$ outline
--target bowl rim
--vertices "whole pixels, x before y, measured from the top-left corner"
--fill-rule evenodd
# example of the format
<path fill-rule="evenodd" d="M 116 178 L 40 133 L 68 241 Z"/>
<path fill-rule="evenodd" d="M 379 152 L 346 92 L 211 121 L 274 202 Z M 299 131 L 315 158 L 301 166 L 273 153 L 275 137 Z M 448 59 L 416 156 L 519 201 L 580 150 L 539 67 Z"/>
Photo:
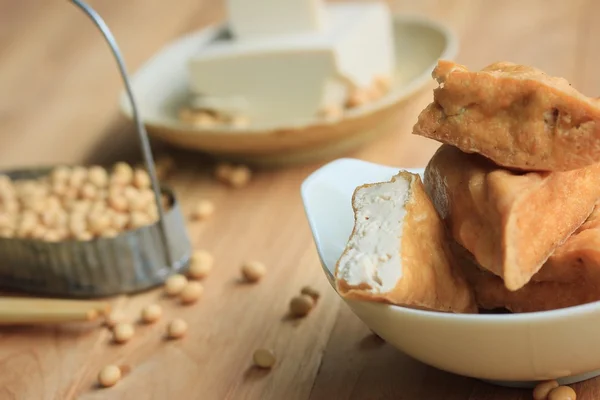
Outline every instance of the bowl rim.
<path fill-rule="evenodd" d="M 511 322 L 522 324 L 545 321 L 553 319 L 575 318 L 582 315 L 600 312 L 600 300 L 588 303 L 553 310 L 517 313 L 493 314 L 474 314 L 450 313 L 432 310 L 420 310 L 396 305 L 352 299 L 347 299 L 340 295 L 335 286 L 332 273 L 322 260 L 315 223 L 310 213 L 307 200 L 310 195 L 310 186 L 340 164 L 345 164 L 354 169 L 358 169 L 368 166 L 372 168 L 406 170 L 412 173 L 423 174 L 424 168 L 406 168 L 389 166 L 352 158 L 340 158 L 324 165 L 309 175 L 301 184 L 301 196 L 306 216 L 317 250 L 323 271 L 333 288 L 343 300 L 349 303 L 367 303 L 373 307 L 379 307 L 394 312 L 404 313 L 415 317 L 438 318 L 454 322 L 465 322 L 469 323 L 482 322 L 494 324 L 505 324 Z"/>
<path fill-rule="evenodd" d="M 354 110 L 349 110 L 341 119 L 327 120 L 316 119 L 301 121 L 297 123 L 292 122 L 284 125 L 260 127 L 246 127 L 238 128 L 227 126 L 218 126 L 207 128 L 202 128 L 184 124 L 174 118 L 169 119 L 149 117 L 141 110 L 141 118 L 144 125 L 157 129 L 176 130 L 179 135 L 201 135 L 214 136 L 226 134 L 237 134 L 261 136 L 269 136 L 281 131 L 310 129 L 315 127 L 333 125 L 367 116 L 406 99 L 410 97 L 426 84 L 431 78 L 431 71 L 435 68 L 438 59 L 452 60 L 456 57 L 459 47 L 459 37 L 451 28 L 441 22 L 419 14 L 392 14 L 393 24 L 416 24 L 438 32 L 443 37 L 445 44 L 438 58 L 425 68 L 414 78 L 398 89 L 393 90 L 381 99 L 377 101 Z M 192 40 L 198 36 L 213 34 L 226 27 L 225 23 L 209 25 L 190 33 L 177 37 L 158 50 L 154 55 L 145 62 L 131 75 L 132 85 L 135 93 L 136 77 L 148 70 L 155 61 L 162 57 L 162 53 L 187 41 Z M 132 112 L 124 90 L 120 93 L 118 102 L 120 111 L 127 119 L 133 119 Z"/>

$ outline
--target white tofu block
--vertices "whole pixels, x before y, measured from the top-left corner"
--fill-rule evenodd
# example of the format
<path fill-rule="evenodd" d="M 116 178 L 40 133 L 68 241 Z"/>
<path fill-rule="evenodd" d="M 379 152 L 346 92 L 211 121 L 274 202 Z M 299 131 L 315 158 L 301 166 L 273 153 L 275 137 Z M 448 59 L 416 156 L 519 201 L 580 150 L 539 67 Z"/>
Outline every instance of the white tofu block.
<path fill-rule="evenodd" d="M 364 87 L 370 85 L 375 75 L 383 75 L 392 76 L 395 58 L 394 53 L 393 29 L 391 16 L 388 7 L 383 3 L 342 3 L 330 5 L 331 18 L 334 22 L 330 43 L 336 56 L 337 64 L 340 74 L 359 87 Z"/>
<path fill-rule="evenodd" d="M 239 103 L 238 98 L 243 97 L 246 101 L 247 108 L 244 113 L 253 120 L 266 120 L 283 123 L 301 117 L 314 116 L 325 101 L 340 102 L 345 96 L 344 85 L 332 79 L 335 68 L 335 60 L 327 49 L 306 49 L 302 51 L 247 54 L 241 61 L 238 55 L 222 56 L 209 59 L 204 57 L 200 67 L 193 68 L 194 74 L 194 92 L 207 94 L 211 97 L 221 97 L 224 103 L 230 98 L 232 104 L 220 104 L 216 111 L 230 113 L 233 108 L 233 102 Z M 339 98 L 335 99 L 335 93 L 340 93 Z M 200 104 L 202 100 L 196 100 L 195 104 Z"/>
<path fill-rule="evenodd" d="M 237 40 L 244 40 L 296 34 L 314 33 L 322 31 L 325 25 L 325 12 L 322 0 L 227 0 L 229 23 L 230 30 Z"/>
<path fill-rule="evenodd" d="M 377 75 L 392 76 L 394 64 L 394 55 L 392 22 L 387 7 L 382 3 L 341 3 L 327 5 L 326 9 L 330 26 L 322 33 L 273 37 L 268 39 L 245 41 L 219 39 L 203 49 L 189 61 L 190 91 L 199 96 L 209 96 L 213 98 L 244 98 L 248 107 L 248 116 L 253 120 L 264 120 L 284 122 L 314 118 L 324 106 L 341 106 L 352 86 L 368 87 Z"/>

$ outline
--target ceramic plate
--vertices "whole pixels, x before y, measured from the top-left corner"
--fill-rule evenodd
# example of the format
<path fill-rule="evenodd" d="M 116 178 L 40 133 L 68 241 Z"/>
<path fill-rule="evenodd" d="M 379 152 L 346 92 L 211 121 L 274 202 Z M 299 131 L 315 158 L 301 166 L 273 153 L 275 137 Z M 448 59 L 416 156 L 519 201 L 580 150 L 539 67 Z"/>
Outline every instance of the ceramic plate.
<path fill-rule="evenodd" d="M 205 129 L 184 124 L 177 119 L 178 110 L 185 105 L 188 97 L 186 61 L 213 38 L 223 27 L 211 27 L 184 37 L 167 46 L 143 66 L 132 78 L 133 91 L 139 104 L 140 113 L 149 133 L 155 137 L 180 147 L 207 152 L 225 158 L 254 163 L 273 164 L 304 162 L 332 156 L 356 147 L 393 128 L 393 117 L 406 99 L 433 81 L 430 75 L 438 59 L 454 59 L 458 46 L 457 37 L 444 26 L 424 18 L 408 16 L 397 16 L 394 20 L 395 46 L 397 62 L 392 91 L 383 98 L 367 105 L 351 110 L 338 120 L 325 121 L 317 118 L 303 121 L 292 121 L 284 126 L 271 124 L 267 121 L 258 121 L 244 128 L 222 126 Z M 131 110 L 126 97 L 122 93 L 120 105 L 125 115 L 131 118 Z"/>
<path fill-rule="evenodd" d="M 517 314 L 454 314 L 410 309 L 397 306 L 361 301 L 345 300 L 355 314 L 376 333 L 398 349 L 426 364 L 457 374 L 481 379 L 505 386 L 530 387 L 540 380 L 557 379 L 564 385 L 600 375 L 600 348 L 597 344 L 600 333 L 600 302 L 551 311 Z M 351 200 L 354 189 L 361 184 L 388 181 L 399 169 L 350 159 L 340 159 L 324 166 L 304 181 L 301 190 L 306 213 L 324 270 L 332 284 L 334 267 L 351 233 L 354 221 Z M 422 175 L 423 169 L 411 170 Z"/>

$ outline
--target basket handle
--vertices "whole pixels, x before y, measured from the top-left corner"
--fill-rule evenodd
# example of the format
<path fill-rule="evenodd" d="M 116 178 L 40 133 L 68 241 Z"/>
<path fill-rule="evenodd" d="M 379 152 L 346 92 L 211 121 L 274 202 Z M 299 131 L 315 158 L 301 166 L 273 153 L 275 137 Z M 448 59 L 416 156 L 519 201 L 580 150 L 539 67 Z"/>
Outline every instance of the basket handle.
<path fill-rule="evenodd" d="M 162 205 L 160 188 L 155 169 L 155 165 L 147 133 L 140 117 L 139 112 L 132 90 L 130 82 L 123 58 L 115 39 L 109 28 L 99 14 L 87 4 L 81 0 L 71 0 L 73 4 L 80 8 L 92 21 L 102 34 L 108 45 L 116 61 L 132 108 L 133 116 L 136 126 L 139 140 L 147 171 L 150 177 L 153 191 L 159 214 L 159 221 L 161 237 L 164 249 L 166 265 L 173 269 L 175 265 L 168 240 L 166 222 L 164 218 L 165 211 Z"/>

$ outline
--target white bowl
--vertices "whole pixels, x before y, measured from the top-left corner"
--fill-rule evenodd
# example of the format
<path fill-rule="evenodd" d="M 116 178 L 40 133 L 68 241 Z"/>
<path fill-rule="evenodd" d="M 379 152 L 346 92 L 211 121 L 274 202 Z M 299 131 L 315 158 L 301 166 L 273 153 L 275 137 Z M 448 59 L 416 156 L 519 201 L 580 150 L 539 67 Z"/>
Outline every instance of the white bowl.
<path fill-rule="evenodd" d="M 433 83 L 431 73 L 439 58 L 454 59 L 458 49 L 457 35 L 443 25 L 422 17 L 410 16 L 395 16 L 394 21 L 395 47 L 397 63 L 390 92 L 381 99 L 349 111 L 340 118 L 332 120 L 317 118 L 276 124 L 268 120 L 254 121 L 248 127 L 233 127 L 222 125 L 207 128 L 197 127 L 181 122 L 178 117 L 178 110 L 188 102 L 188 80 L 186 67 L 188 59 L 195 54 L 219 32 L 222 27 L 210 27 L 178 39 L 161 50 L 132 76 L 132 87 L 138 101 L 141 115 L 149 134 L 173 145 L 192 150 L 200 150 L 222 158 L 257 164 L 287 164 L 313 161 L 317 159 L 329 158 L 360 146 L 382 134 L 396 131 L 398 112 L 413 94 Z M 120 103 L 122 112 L 128 117 L 133 117 L 129 103 L 123 92 Z"/>
<path fill-rule="evenodd" d="M 600 375 L 600 302 L 557 310 L 519 314 L 453 314 L 418 310 L 385 304 L 343 299 L 367 326 L 392 345 L 414 358 L 434 367 L 457 374 L 481 379 L 505 386 L 530 387 L 538 380 L 557 379 L 564 385 Z M 336 263 L 351 233 L 353 226 L 352 195 L 355 188 L 363 184 L 389 180 L 399 169 L 351 159 L 340 159 L 326 165 L 315 172 L 303 182 L 301 190 L 305 210 L 325 273 L 334 287 L 333 275 Z M 408 170 L 422 175 L 424 169 Z"/>

